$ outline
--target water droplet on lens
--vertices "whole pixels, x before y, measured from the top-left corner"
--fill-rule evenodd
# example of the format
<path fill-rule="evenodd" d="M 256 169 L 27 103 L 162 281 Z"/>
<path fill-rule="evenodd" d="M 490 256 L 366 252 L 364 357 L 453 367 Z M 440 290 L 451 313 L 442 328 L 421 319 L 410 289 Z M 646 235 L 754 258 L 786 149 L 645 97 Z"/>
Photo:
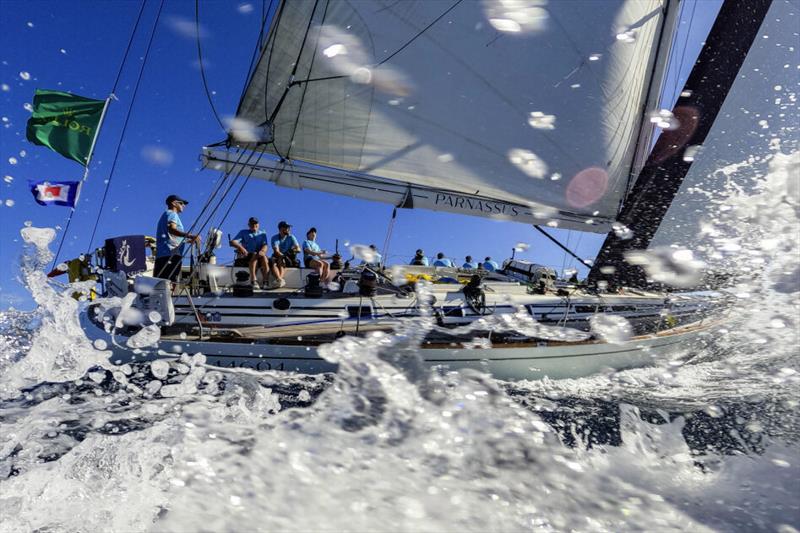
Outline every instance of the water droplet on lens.
<path fill-rule="evenodd" d="M 623 317 L 617 315 L 597 314 L 590 319 L 590 324 L 592 332 L 596 334 L 607 342 L 616 344 L 625 342 L 629 340 L 633 334 L 633 330 L 631 324 Z"/>
<path fill-rule="evenodd" d="M 540 111 L 534 111 L 529 114 L 528 124 L 535 129 L 550 130 L 555 129 L 555 115 L 546 114 Z"/>

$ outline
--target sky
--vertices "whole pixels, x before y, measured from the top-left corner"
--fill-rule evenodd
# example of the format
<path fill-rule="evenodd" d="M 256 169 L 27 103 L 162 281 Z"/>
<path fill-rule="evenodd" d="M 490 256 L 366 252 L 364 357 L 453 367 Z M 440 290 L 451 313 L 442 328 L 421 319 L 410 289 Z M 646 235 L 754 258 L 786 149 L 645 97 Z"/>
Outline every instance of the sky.
<path fill-rule="evenodd" d="M 118 144 L 120 149 L 93 249 L 107 237 L 132 234 L 153 234 L 167 195 L 175 193 L 191 202 L 182 217 L 187 228 L 220 178 L 217 172 L 200 170 L 199 157 L 202 146 L 225 139 L 212 113 L 201 81 L 195 37 L 195 2 L 172 0 L 165 3 L 125 134 L 121 140 L 123 126 L 159 2 L 148 1 L 118 87 L 99 136 L 90 172 L 64 243 L 60 259 L 73 258 L 89 249 L 89 241 Z M 141 4 L 125 0 L 59 2 L 28 0 L 3 0 L 0 21 L 0 176 L 0 308 L 31 309 L 34 303 L 20 279 L 20 258 L 24 252 L 19 230 L 28 225 L 57 228 L 60 239 L 70 208 L 37 206 L 28 189 L 28 180 L 79 180 L 84 168 L 47 149 L 30 144 L 25 138 L 28 109 L 36 88 L 64 91 L 102 100 L 110 93 Z M 254 215 L 270 235 L 280 219 L 293 223 L 299 238 L 310 225 L 319 228 L 318 243 L 332 251 L 336 238 L 342 243 L 376 244 L 382 250 L 392 207 L 314 191 L 298 191 L 251 179 L 222 230 L 233 235 Z M 499 262 L 510 256 L 517 242 L 530 245 L 516 257 L 561 269 L 580 265 L 528 225 L 421 210 L 398 210 L 387 263 L 407 262 L 418 247 L 431 256 L 440 251 L 461 262 L 467 253 L 478 259 L 490 255 Z M 260 28 L 261 2 L 214 1 L 200 3 L 200 27 L 204 65 L 213 102 L 222 117 L 234 114 Z M 687 0 L 683 8 L 662 106 L 669 108 L 683 85 L 722 0 Z M 593 259 L 603 241 L 603 235 L 551 229 L 551 234 L 584 258 Z M 219 252 L 220 261 L 230 260 L 231 252 L 226 246 Z"/>

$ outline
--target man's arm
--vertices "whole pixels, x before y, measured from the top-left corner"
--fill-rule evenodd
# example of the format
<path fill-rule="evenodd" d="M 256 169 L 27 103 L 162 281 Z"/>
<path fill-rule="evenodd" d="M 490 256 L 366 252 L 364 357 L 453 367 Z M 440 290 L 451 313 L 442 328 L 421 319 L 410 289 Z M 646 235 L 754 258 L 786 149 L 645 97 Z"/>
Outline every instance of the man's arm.
<path fill-rule="evenodd" d="M 229 242 L 230 246 L 234 248 L 240 255 L 247 255 L 247 251 L 241 244 L 238 240 L 234 239 Z"/>
<path fill-rule="evenodd" d="M 280 257 L 284 256 L 283 255 L 279 248 L 279 240 L 275 239 L 273 239 L 271 245 L 271 246 L 273 250 L 273 255 Z"/>
<path fill-rule="evenodd" d="M 319 256 L 323 255 L 324 252 L 322 250 L 318 251 L 316 251 L 308 247 L 304 247 L 302 251 L 305 255 L 314 256 Z"/>
<path fill-rule="evenodd" d="M 200 239 L 199 235 L 194 235 L 187 232 L 182 231 L 177 228 L 177 224 L 171 221 L 168 225 L 168 232 L 172 235 L 179 237 L 183 237 L 192 242 L 199 242 Z"/>

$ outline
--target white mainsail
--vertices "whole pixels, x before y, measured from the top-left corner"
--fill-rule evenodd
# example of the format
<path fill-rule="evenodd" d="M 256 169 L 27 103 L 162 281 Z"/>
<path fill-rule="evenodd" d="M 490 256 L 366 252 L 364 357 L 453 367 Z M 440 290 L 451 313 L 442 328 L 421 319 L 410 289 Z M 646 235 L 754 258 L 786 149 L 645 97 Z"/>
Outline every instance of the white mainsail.
<path fill-rule="evenodd" d="M 281 3 L 237 113 L 237 120 L 273 129 L 274 143 L 260 144 L 239 139 L 239 146 L 278 155 L 261 159 L 245 173 L 291 187 L 316 189 L 382 202 L 533 223 L 552 221 L 562 227 L 599 232 L 608 232 L 631 181 L 646 154 L 652 129 L 645 114 L 657 104 L 677 9 L 669 0 L 603 0 L 547 2 L 539 0 L 370 0 L 294 0 Z M 244 170 L 243 157 L 220 150 L 205 150 L 206 164 L 229 171 Z"/>

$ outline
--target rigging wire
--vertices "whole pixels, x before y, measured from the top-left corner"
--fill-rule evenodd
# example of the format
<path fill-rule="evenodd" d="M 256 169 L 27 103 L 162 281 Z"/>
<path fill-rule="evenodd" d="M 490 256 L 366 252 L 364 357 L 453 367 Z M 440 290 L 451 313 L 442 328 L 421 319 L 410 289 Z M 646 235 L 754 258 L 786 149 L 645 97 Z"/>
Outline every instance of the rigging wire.
<path fill-rule="evenodd" d="M 313 8 L 298 51 L 297 57 L 290 75 L 290 79 L 294 78 L 297 72 L 305 45 L 314 19 L 314 15 L 319 4 L 319 0 L 315 0 Z M 281 107 L 287 96 L 290 89 L 294 84 L 290 83 L 285 88 L 275 108 L 269 117 L 268 122 L 273 123 Z"/>
<path fill-rule="evenodd" d="M 568 255 L 565 251 L 562 259 L 561 276 L 565 275 L 563 274 L 566 268 L 567 259 Z M 569 247 L 572 230 L 567 230 L 568 232 L 565 247 Z"/>
<path fill-rule="evenodd" d="M 110 94 L 114 94 L 116 90 L 127 60 L 129 53 L 146 5 L 146 0 L 143 0 L 136 19 L 115 79 Z M 55 268 L 67 234 L 76 209 L 76 207 L 72 207 L 64 229 L 61 236 L 57 250 L 54 256 L 53 263 L 51 270 Z M 81 186 L 88 176 L 88 165 Z"/>
<path fill-rule="evenodd" d="M 457 0 L 456 2 L 415 35 L 403 45 L 379 63 L 378 66 L 382 65 L 406 48 L 440 20 L 448 14 L 464 0 Z"/>
<path fill-rule="evenodd" d="M 689 18 L 689 23 L 684 40 L 683 47 L 680 60 L 677 66 L 677 70 L 675 76 L 673 92 L 673 101 L 677 101 L 676 93 L 678 93 L 678 89 L 680 77 L 680 71 L 683 66 L 688 46 L 688 40 L 690 36 L 695 14 L 695 12 L 697 5 L 697 0 L 695 0 Z"/>
<path fill-rule="evenodd" d="M 264 108 L 264 120 L 265 122 L 269 121 L 268 99 L 269 85 L 269 76 L 275 43 L 277 40 L 279 30 L 281 26 L 281 22 L 284 11 L 285 2 L 281 2 L 277 10 L 275 24 L 274 26 L 275 30 L 272 39 L 267 60 L 267 65 L 265 70 L 264 83 L 264 100 L 263 104 Z M 277 149 L 273 141 L 273 146 Z"/>
<path fill-rule="evenodd" d="M 145 68 L 154 39 L 165 0 L 161 0 L 159 6 L 152 28 L 146 49 L 135 85 L 130 104 L 123 125 L 121 134 L 115 152 L 109 176 L 106 182 L 104 191 L 99 210 L 89 242 L 88 251 L 91 252 L 92 246 L 107 197 L 119 157 L 120 150 L 124 140 L 128 125 L 136 99 Z"/>
<path fill-rule="evenodd" d="M 308 88 L 308 83 L 303 88 L 293 127 L 292 133 L 290 137 L 286 154 L 286 158 L 289 158 L 303 106 Z M 312 51 L 311 58 L 308 70 L 308 76 L 313 71 L 314 61 L 316 57 L 316 50 L 319 44 L 320 37 L 330 3 L 328 0 L 325 5 L 317 34 L 316 42 Z M 299 63 L 300 56 L 299 55 L 296 64 Z M 312 20 L 314 12 L 312 12 Z"/>
<path fill-rule="evenodd" d="M 265 7 L 266 0 L 262 0 L 262 8 L 261 23 L 258 38 L 248 67 L 247 74 L 239 99 L 239 106 L 240 106 L 252 78 L 255 73 L 256 58 L 259 57 L 259 52 L 266 43 L 263 38 L 264 29 L 273 5 L 274 0 L 270 0 L 269 7 Z"/>
<path fill-rule="evenodd" d="M 119 69 L 112 87 L 111 94 L 115 93 L 123 71 L 123 69 L 132 46 L 133 41 L 139 25 L 147 0 L 143 0 L 126 48 Z"/>
<path fill-rule="evenodd" d="M 230 213 L 233 206 L 236 205 L 237 201 L 243 190 L 249 181 L 256 167 L 259 163 L 264 153 L 263 151 L 259 151 L 259 155 L 255 163 L 250 166 L 250 170 L 244 181 L 237 192 L 228 208 L 222 218 L 218 224 L 218 228 L 222 226 Z"/>
<path fill-rule="evenodd" d="M 462 2 L 464 0 L 457 0 L 457 1 L 416 34 L 404 44 L 388 56 L 375 65 L 376 67 L 382 65 L 387 62 L 396 55 L 412 44 L 415 40 L 421 36 Z M 337 75 L 331 76 L 293 81 L 290 85 L 296 85 L 316 81 L 322 81 L 346 78 L 351 77 L 348 75 Z M 388 8 L 383 8 L 383 10 Z"/>
<path fill-rule="evenodd" d="M 251 152 L 244 164 L 240 164 L 241 159 L 246 152 L 242 151 L 233 167 L 235 169 L 237 165 L 240 167 L 238 171 L 223 194 L 222 196 L 208 215 L 206 219 L 195 233 L 199 235 L 203 232 L 212 219 L 223 202 L 235 185 L 238 179 L 242 174 L 245 167 L 250 164 L 250 160 L 255 153 L 256 152 Z M 198 217 L 192 225 L 189 232 L 190 233 L 199 222 L 200 218 Z M 187 252 L 193 248 L 191 247 L 185 247 L 181 257 L 185 257 Z M 251 168 L 250 174 L 252 174 L 254 168 Z"/>
<path fill-rule="evenodd" d="M 199 14 L 199 0 L 195 0 L 195 18 L 196 28 L 195 26 L 197 48 L 200 74 L 202 79 L 204 90 L 214 116 L 222 130 L 227 133 L 227 131 L 223 123 L 218 114 L 210 94 L 204 68 L 201 45 Z"/>
<path fill-rule="evenodd" d="M 392 213 L 389 225 L 387 229 L 387 233 L 384 242 L 382 259 L 380 263 L 381 267 L 385 266 L 388 254 L 389 248 L 390 243 L 396 221 L 397 215 L 397 207 L 394 207 Z"/>
<path fill-rule="evenodd" d="M 574 252 L 568 248 L 555 238 L 543 229 L 536 225 L 532 227 L 538 231 L 551 241 L 580 262 L 586 267 L 591 268 L 592 265 L 585 260 L 581 258 Z"/>

